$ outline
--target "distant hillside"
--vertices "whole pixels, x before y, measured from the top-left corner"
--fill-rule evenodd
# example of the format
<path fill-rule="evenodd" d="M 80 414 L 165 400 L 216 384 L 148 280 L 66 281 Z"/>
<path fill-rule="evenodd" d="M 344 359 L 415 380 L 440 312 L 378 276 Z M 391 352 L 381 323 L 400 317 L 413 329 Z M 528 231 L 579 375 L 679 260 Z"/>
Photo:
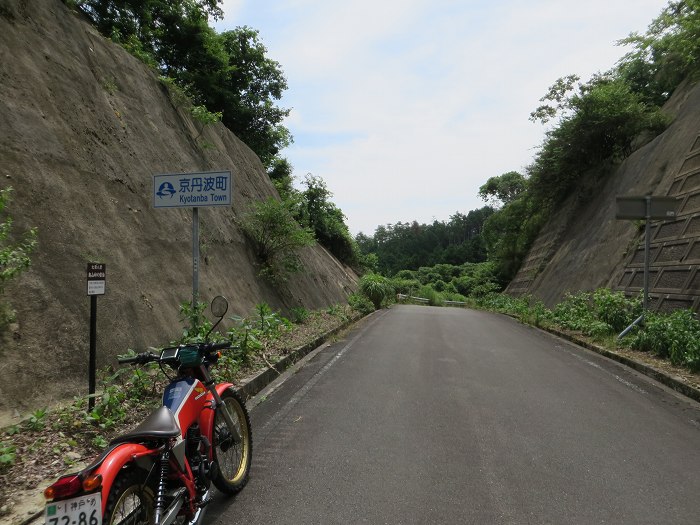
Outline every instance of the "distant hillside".
<path fill-rule="evenodd" d="M 86 295 L 86 262 L 102 262 L 107 264 L 107 294 L 98 300 L 98 335 L 99 365 L 114 363 L 113 357 L 128 348 L 143 348 L 168 341 L 179 335 L 178 305 L 191 297 L 191 210 L 152 210 L 152 174 L 160 173 L 231 170 L 234 180 L 233 207 L 200 210 L 202 248 L 200 287 L 203 301 L 221 293 L 229 297 L 231 314 L 246 315 L 261 301 L 283 311 L 296 306 L 315 309 L 343 302 L 355 287 L 356 276 L 319 246 L 305 249 L 301 257 L 305 270 L 280 287 L 258 277 L 257 260 L 236 222 L 252 202 L 277 195 L 256 155 L 221 124 L 204 126 L 192 118 L 186 106 L 173 99 L 152 71 L 121 48 L 111 43 L 57 0 L 0 0 L 0 187 L 14 187 L 11 209 L 18 231 L 37 226 L 39 245 L 29 269 L 6 290 L 5 297 L 17 312 L 17 319 L 0 350 L 0 366 L 6 379 L 0 387 L 0 410 L 21 409 L 85 391 L 88 348 L 89 299 Z"/>
<path fill-rule="evenodd" d="M 565 293 L 605 286 L 632 294 L 637 294 L 643 285 L 643 266 L 644 228 L 637 223 L 615 219 L 615 196 L 648 194 L 677 197 L 681 202 L 679 215 L 675 221 L 654 224 L 652 239 L 651 304 L 653 308 L 665 311 L 681 307 L 700 310 L 700 84 L 685 83 L 679 87 L 663 109 L 675 119 L 666 131 L 635 152 L 610 174 L 598 188 L 581 188 L 565 201 L 539 234 L 520 270 L 506 290 L 514 295 L 531 294 L 551 306 L 560 300 Z"/>

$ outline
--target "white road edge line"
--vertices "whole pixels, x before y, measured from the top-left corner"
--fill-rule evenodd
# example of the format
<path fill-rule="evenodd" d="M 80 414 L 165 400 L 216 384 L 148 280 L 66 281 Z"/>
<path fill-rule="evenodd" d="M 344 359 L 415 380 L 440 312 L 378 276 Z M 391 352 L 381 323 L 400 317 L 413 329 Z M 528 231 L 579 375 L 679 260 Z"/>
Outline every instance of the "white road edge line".
<path fill-rule="evenodd" d="M 611 376 L 619 382 L 623 384 L 629 388 L 642 394 L 647 394 L 647 391 L 636 385 L 613 373 L 605 369 L 598 364 L 583 357 L 567 349 L 563 346 L 560 346 L 561 349 L 592 367 L 598 369 Z"/>
<path fill-rule="evenodd" d="M 314 374 L 304 386 L 297 391 L 273 417 L 264 424 L 260 431 L 262 434 L 266 429 L 275 427 L 291 410 L 311 389 L 330 368 L 353 346 L 360 337 L 364 335 L 366 329 L 376 322 L 381 316 L 377 316 L 372 321 L 362 328 L 360 332 L 356 335 L 322 368 Z M 275 389 L 282 385 L 280 384 Z"/>

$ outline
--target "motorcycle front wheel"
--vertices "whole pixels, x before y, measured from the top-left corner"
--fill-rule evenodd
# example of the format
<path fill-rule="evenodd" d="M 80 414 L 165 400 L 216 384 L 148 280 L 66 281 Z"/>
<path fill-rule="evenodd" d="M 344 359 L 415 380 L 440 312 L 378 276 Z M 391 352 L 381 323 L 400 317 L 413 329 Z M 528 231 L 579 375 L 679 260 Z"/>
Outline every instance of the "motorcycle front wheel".
<path fill-rule="evenodd" d="M 154 522 L 154 494 L 152 488 L 144 484 L 146 480 L 146 473 L 137 468 L 124 471 L 117 476 L 110 491 L 103 520 L 103 525 L 148 525 Z"/>
<path fill-rule="evenodd" d="M 218 466 L 212 479 L 215 486 L 222 492 L 228 494 L 234 494 L 240 491 L 247 483 L 250 470 L 252 454 L 252 436 L 249 416 L 244 404 L 238 394 L 232 389 L 227 389 L 221 396 L 225 403 L 225 407 L 229 412 L 234 423 L 234 430 L 229 429 L 222 412 L 224 406 L 217 408 L 214 419 L 213 436 L 213 457 Z"/>

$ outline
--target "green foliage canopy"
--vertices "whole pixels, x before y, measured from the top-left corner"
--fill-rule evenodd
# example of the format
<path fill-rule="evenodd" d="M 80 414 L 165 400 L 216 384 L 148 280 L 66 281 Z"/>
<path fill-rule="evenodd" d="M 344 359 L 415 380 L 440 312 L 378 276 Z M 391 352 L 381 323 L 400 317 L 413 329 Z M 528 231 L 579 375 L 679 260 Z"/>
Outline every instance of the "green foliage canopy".
<path fill-rule="evenodd" d="M 531 114 L 531 119 L 546 122 L 554 115 L 559 115 L 558 125 L 547 132 L 545 140 L 533 163 L 528 168 L 531 192 L 543 204 L 558 203 L 570 194 L 572 189 L 592 170 L 606 161 L 619 161 L 631 153 L 634 140 L 645 131 L 654 136 L 665 129 L 667 120 L 658 107 L 646 104 L 621 77 L 612 74 L 594 76 L 587 84 L 579 84 L 577 90 L 568 82 L 563 83 L 574 92 L 565 97 L 561 91 L 553 87 L 543 101 L 552 103 L 539 108 Z"/>
<path fill-rule="evenodd" d="M 452 215 L 447 222 L 435 221 L 431 224 L 420 224 L 416 221 L 409 223 L 398 223 L 377 227 L 372 236 L 360 233 L 354 238 L 362 254 L 376 254 L 378 270 L 383 274 L 392 275 L 402 270 L 416 270 L 421 267 L 442 263 L 451 264 L 461 264 L 465 262 L 480 262 L 486 260 L 486 248 L 482 235 L 482 229 L 486 220 L 494 211 L 493 207 L 487 206 L 480 209 L 471 211 L 466 215 L 458 212 Z"/>
<path fill-rule="evenodd" d="M 223 112 L 223 123 L 256 152 L 266 167 L 270 168 L 280 151 L 292 143 L 292 137 L 287 128 L 282 125 L 283 120 L 289 115 L 290 110 L 276 106 L 275 101 L 280 100 L 288 85 L 279 63 L 267 57 L 267 48 L 259 41 L 259 31 L 243 26 L 219 35 L 228 58 L 221 83 L 202 92 L 208 106 L 213 110 Z"/>
<path fill-rule="evenodd" d="M 350 264 L 356 262 L 358 250 L 345 222 L 345 215 L 331 200 L 332 194 L 322 178 L 308 173 L 303 182 L 304 190 L 300 192 L 296 207 L 297 212 L 296 217 L 299 222 L 313 231 L 317 241 L 341 261 Z"/>
<path fill-rule="evenodd" d="M 302 227 L 295 221 L 291 212 L 285 203 L 271 197 L 268 200 L 256 203 L 243 217 L 241 221 L 241 228 L 256 248 L 256 254 L 264 266 L 263 271 L 271 277 L 278 279 L 284 279 L 287 273 L 301 270 L 298 256 L 298 250 L 313 243 L 313 234 L 307 229 Z"/>
<path fill-rule="evenodd" d="M 687 77 L 696 78 L 700 68 L 700 0 L 675 0 L 670 2 L 650 25 L 645 34 L 633 33 L 618 42 L 619 45 L 631 46 L 632 50 L 621 60 L 618 68 L 621 75 L 633 89 L 647 103 L 660 105 L 667 100 L 679 84 Z"/>
<path fill-rule="evenodd" d="M 289 130 L 281 124 L 290 111 L 277 105 L 288 85 L 279 63 L 269 58 L 256 30 L 244 26 L 218 34 L 208 24 L 210 18 L 216 20 L 224 16 L 220 8 L 221 0 L 77 0 L 76 4 L 91 20 L 100 31 L 155 68 L 164 76 L 171 78 L 191 96 L 195 105 L 203 105 L 214 114 L 222 113 L 222 122 L 252 149 L 268 169 L 272 169 L 280 151 L 293 141 Z"/>
<path fill-rule="evenodd" d="M 495 266 L 487 261 L 482 263 L 466 263 L 455 265 L 441 263 L 431 267 L 422 267 L 417 270 L 404 270 L 397 272 L 390 281 L 395 292 L 409 296 L 427 299 L 429 305 L 443 305 L 445 301 L 453 301 L 466 302 L 470 300 L 479 299 L 502 289 L 495 272 Z"/>
<path fill-rule="evenodd" d="M 485 184 L 480 187 L 478 194 L 483 200 L 495 206 L 510 203 L 522 193 L 526 187 L 526 179 L 519 173 L 515 171 L 511 171 L 498 176 L 489 178 Z"/>

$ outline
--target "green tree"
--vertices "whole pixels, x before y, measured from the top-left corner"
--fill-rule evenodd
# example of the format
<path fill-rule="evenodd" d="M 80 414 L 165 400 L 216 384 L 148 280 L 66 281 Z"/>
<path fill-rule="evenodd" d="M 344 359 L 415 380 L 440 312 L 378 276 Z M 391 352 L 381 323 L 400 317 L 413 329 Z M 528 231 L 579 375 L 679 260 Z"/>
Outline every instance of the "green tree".
<path fill-rule="evenodd" d="M 267 56 L 267 50 L 260 40 L 258 31 L 244 26 L 218 35 L 208 24 L 209 20 L 221 18 L 220 0 L 77 0 L 77 5 L 92 21 L 102 33 L 157 69 L 166 77 L 174 79 L 177 85 L 191 97 L 195 106 L 203 105 L 213 114 L 222 113 L 222 122 L 255 152 L 272 175 L 279 151 L 292 143 L 290 131 L 281 124 L 291 111 L 276 105 L 287 86 L 280 64 Z"/>
<path fill-rule="evenodd" d="M 619 45 L 632 46 L 632 50 L 620 61 L 618 68 L 621 75 L 636 93 L 640 94 L 644 101 L 651 104 L 660 105 L 668 99 L 678 85 L 687 77 L 696 78 L 700 67 L 700 0 L 675 0 L 670 2 L 650 25 L 645 34 L 633 33 L 618 42 Z"/>
<path fill-rule="evenodd" d="M 494 211 L 493 207 L 487 206 L 480 209 L 471 211 L 466 215 L 458 212 L 452 215 L 448 221 L 435 221 L 431 224 L 420 224 L 416 221 L 409 223 L 400 223 L 378 226 L 372 238 L 360 232 L 355 238 L 356 244 L 362 254 L 376 254 L 379 271 L 387 275 L 393 275 L 402 270 L 413 270 L 442 263 L 457 265 L 467 262 L 478 262 L 486 260 L 486 246 L 483 241 L 482 230 L 485 221 Z"/>
<path fill-rule="evenodd" d="M 667 120 L 657 107 L 646 104 L 638 94 L 634 92 L 624 79 L 612 72 L 604 75 L 596 75 L 590 81 L 575 88 L 571 83 L 559 80 L 550 91 L 543 101 L 550 101 L 550 106 L 541 106 L 530 116 L 534 120 L 548 121 L 556 115 L 558 119 L 557 125 L 546 133 L 546 137 L 532 164 L 528 168 L 530 192 L 541 207 L 548 207 L 566 198 L 585 178 L 586 174 L 608 162 L 617 162 L 631 154 L 634 140 L 644 133 L 654 136 L 662 131 L 667 124 Z M 563 89 L 567 89 L 572 92 L 565 96 Z"/>
<path fill-rule="evenodd" d="M 255 151 L 267 168 L 271 168 L 280 150 L 291 144 L 293 140 L 289 130 L 281 124 L 291 110 L 277 106 L 274 101 L 280 100 L 288 85 L 279 63 L 266 56 L 267 48 L 259 41 L 259 31 L 244 26 L 222 33 L 220 37 L 229 59 L 222 83 L 204 95 L 213 111 L 223 111 L 223 123 Z"/>
<path fill-rule="evenodd" d="M 292 166 L 286 158 L 275 157 L 268 169 L 268 175 L 283 199 L 289 198 L 293 191 L 292 182 L 293 184 Z"/>
<path fill-rule="evenodd" d="M 525 190 L 527 183 L 526 179 L 519 173 L 515 171 L 511 171 L 498 176 L 489 178 L 486 183 L 479 188 L 478 194 L 484 201 L 493 205 L 501 205 L 510 203 L 516 198 Z"/>
<path fill-rule="evenodd" d="M 459 275 L 453 278 L 451 282 L 459 294 L 469 297 L 482 297 L 488 293 L 500 290 L 499 280 L 496 274 L 496 266 L 491 262 L 485 262 L 474 264 L 468 263 L 461 266 Z"/>
<path fill-rule="evenodd" d="M 345 216 L 342 212 L 331 200 L 332 194 L 322 178 L 308 173 L 303 182 L 305 189 L 299 194 L 300 198 L 297 202 L 297 218 L 300 223 L 310 228 L 318 242 L 327 249 L 338 259 L 347 264 L 356 264 L 359 250 L 345 223 Z"/>
<path fill-rule="evenodd" d="M 574 90 L 576 84 L 581 78 L 577 75 L 567 75 L 569 76 L 559 78 L 549 88 L 546 94 L 540 100 L 540 102 L 546 102 L 530 114 L 530 120 L 534 122 L 539 121 L 545 123 L 553 119 L 560 113 L 570 107 L 569 93 Z"/>
<path fill-rule="evenodd" d="M 487 219 L 484 225 L 483 237 L 488 251 L 488 259 L 495 264 L 494 272 L 500 283 L 505 284 L 515 276 L 529 248 L 547 217 L 547 210 L 538 207 L 535 200 L 530 196 L 526 194 L 506 205 Z"/>
<path fill-rule="evenodd" d="M 161 39 L 164 32 L 170 31 L 174 34 L 181 28 L 182 24 L 188 25 L 191 21 L 207 20 L 211 17 L 216 20 L 222 18 L 223 13 L 219 6 L 223 0 L 76 0 L 75 5 L 88 16 L 101 33 L 121 43 L 136 40 L 143 51 L 155 59 L 159 58 L 161 50 Z M 168 64 L 158 60 L 159 65 L 167 67 Z M 186 31 L 183 36 L 193 36 Z M 163 50 L 166 57 L 169 50 Z M 167 26 L 168 22 L 177 26 Z"/>
<path fill-rule="evenodd" d="M 313 234 L 306 228 L 302 228 L 294 219 L 286 204 L 273 198 L 257 203 L 241 218 L 241 226 L 245 234 L 253 244 L 257 256 L 263 265 L 263 273 L 275 279 L 284 279 L 287 274 L 302 270 L 297 253 L 301 248 L 313 244 Z"/>

